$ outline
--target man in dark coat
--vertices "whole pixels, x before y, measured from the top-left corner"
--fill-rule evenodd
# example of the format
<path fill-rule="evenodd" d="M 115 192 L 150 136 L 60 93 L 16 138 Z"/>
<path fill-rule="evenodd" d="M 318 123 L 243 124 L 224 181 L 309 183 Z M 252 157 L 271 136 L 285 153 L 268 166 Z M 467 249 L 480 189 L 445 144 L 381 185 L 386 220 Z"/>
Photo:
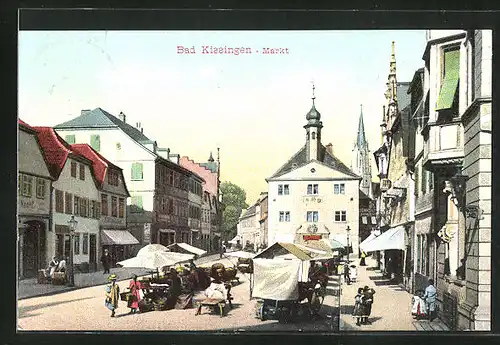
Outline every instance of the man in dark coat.
<path fill-rule="evenodd" d="M 371 314 L 372 307 L 374 299 L 373 295 L 375 294 L 375 290 L 372 288 L 367 287 L 369 286 L 364 286 L 363 291 L 364 298 L 363 303 L 365 311 L 364 317 L 362 317 L 361 324 L 365 324 L 369 323 L 368 318 Z"/>
<path fill-rule="evenodd" d="M 110 255 L 109 254 L 108 249 L 105 249 L 103 254 L 101 258 L 101 262 L 103 266 L 104 270 L 103 274 L 110 273 L 110 269 L 111 263 L 112 260 Z"/>

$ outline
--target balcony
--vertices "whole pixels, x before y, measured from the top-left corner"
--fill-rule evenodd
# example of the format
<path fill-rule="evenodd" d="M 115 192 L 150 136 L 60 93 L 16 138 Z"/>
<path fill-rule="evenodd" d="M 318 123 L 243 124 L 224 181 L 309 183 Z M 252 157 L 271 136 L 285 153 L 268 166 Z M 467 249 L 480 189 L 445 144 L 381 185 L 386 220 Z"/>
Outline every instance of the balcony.
<path fill-rule="evenodd" d="M 425 168 L 432 171 L 439 167 L 454 165 L 461 165 L 464 157 L 464 132 L 462 124 L 459 122 L 455 122 L 451 123 L 441 124 L 429 123 L 428 131 L 424 145 L 423 164 Z"/>

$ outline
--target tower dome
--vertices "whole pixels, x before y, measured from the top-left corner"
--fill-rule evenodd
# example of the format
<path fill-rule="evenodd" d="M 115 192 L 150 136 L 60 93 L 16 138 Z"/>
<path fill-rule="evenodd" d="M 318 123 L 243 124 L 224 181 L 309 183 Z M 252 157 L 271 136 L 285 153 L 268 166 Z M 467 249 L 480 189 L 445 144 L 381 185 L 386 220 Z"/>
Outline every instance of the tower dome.
<path fill-rule="evenodd" d="M 320 118 L 321 120 L 321 114 L 317 110 L 315 107 L 315 97 L 314 92 L 315 88 L 313 84 L 313 95 L 312 99 L 313 103 L 311 108 L 309 112 L 308 112 L 306 116 L 306 120 L 308 120 L 308 124 L 319 124 L 321 123 Z"/>

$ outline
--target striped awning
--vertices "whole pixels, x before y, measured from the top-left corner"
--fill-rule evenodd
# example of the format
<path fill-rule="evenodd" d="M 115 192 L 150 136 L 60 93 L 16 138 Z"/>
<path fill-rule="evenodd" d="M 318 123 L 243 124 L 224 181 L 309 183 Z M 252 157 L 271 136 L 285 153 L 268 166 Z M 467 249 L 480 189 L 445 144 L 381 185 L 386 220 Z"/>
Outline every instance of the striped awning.
<path fill-rule="evenodd" d="M 128 245 L 139 244 L 139 241 L 129 232 L 125 230 L 102 230 L 101 237 L 101 245 Z"/>

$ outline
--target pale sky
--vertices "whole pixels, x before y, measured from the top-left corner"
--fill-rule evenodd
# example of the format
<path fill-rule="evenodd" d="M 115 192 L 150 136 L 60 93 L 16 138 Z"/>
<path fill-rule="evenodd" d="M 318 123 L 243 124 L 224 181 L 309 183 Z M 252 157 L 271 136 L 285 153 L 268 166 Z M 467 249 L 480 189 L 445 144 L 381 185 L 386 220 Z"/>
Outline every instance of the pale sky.
<path fill-rule="evenodd" d="M 123 110 L 129 123 L 141 122 L 146 135 L 163 147 L 199 162 L 207 160 L 211 150 L 216 156 L 216 147 L 221 149 L 221 181 L 229 180 L 246 190 L 248 203 L 253 204 L 261 191 L 268 191 L 265 178 L 269 177 L 305 143 L 305 117 L 311 106 L 312 80 L 316 87 L 316 106 L 323 122 L 322 144 L 332 143 L 334 153 L 349 167 L 362 103 L 365 128 L 371 152 L 380 145 L 380 125 L 391 52 L 391 42 L 395 41 L 398 81 L 411 81 L 415 70 L 423 66 L 422 56 L 425 48 L 425 31 L 370 31 L 99 31 L 19 32 L 19 117 L 30 124 L 52 126 L 78 116 L 81 110 L 100 107 L 116 116 Z M 248 55 L 201 55 L 203 45 L 238 47 L 250 47 L 253 53 Z M 288 48 L 288 55 L 262 55 L 262 48 Z M 179 45 L 196 48 L 196 55 L 179 55 L 176 49 Z M 376 175 L 376 167 L 372 161 L 372 174 Z"/>

